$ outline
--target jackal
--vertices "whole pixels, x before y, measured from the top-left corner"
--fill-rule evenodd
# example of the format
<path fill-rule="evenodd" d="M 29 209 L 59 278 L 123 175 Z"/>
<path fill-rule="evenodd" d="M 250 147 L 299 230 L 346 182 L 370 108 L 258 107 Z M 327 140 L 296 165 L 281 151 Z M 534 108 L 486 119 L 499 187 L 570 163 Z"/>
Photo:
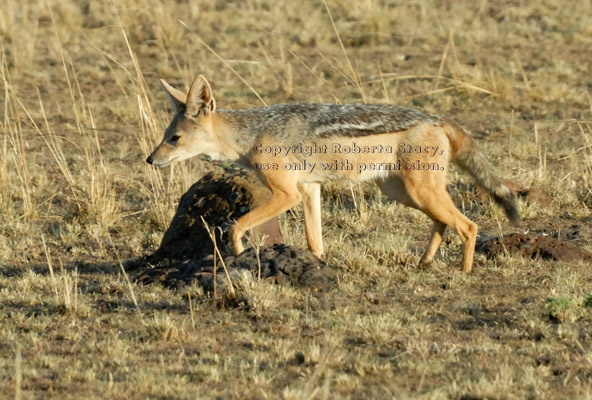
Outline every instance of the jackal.
<path fill-rule="evenodd" d="M 271 191 L 271 197 L 261 206 L 240 217 L 231 229 L 231 244 L 236 255 L 244 250 L 241 238 L 249 230 L 303 202 L 306 235 L 309 249 L 319 257 L 323 255 L 320 183 L 328 180 L 345 179 L 357 181 L 374 180 L 385 194 L 407 206 L 419 209 L 433 220 L 430 242 L 419 264 L 431 263 L 441 243 L 446 226 L 450 226 L 457 232 L 463 244 L 462 271 L 471 273 L 478 226 L 462 214 L 455 206 L 446 189 L 446 174 L 451 162 L 457 164 L 469 173 L 481 187 L 485 188 L 504 210 L 511 221 L 516 222 L 519 218 L 514 195 L 495 175 L 489 162 L 477 149 L 469 133 L 456 123 L 444 117 L 426 114 L 411 108 L 381 104 L 280 104 L 261 108 L 230 110 L 217 109 L 210 85 L 201 74 L 193 82 L 187 95 L 161 79 L 161 84 L 170 101 L 175 113 L 162 141 L 146 161 L 150 164 L 160 167 L 203 153 L 214 159 L 228 160 L 246 168 L 254 169 Z"/>

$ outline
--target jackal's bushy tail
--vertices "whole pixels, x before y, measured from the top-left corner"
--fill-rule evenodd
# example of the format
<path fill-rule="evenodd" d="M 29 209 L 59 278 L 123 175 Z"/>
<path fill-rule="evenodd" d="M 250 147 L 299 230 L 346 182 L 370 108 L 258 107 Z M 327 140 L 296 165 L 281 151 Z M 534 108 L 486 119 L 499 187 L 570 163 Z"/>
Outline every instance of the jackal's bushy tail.
<path fill-rule="evenodd" d="M 453 162 L 468 172 L 476 181 L 481 186 L 491 195 L 495 202 L 503 208 L 510 221 L 514 223 L 518 222 L 520 219 L 516 204 L 516 199 L 512 191 L 505 185 L 500 180 L 494 173 L 494 169 L 482 153 L 478 150 L 469 134 L 460 125 L 453 121 L 445 119 L 443 126 L 449 138 L 451 144 L 453 155 Z"/>

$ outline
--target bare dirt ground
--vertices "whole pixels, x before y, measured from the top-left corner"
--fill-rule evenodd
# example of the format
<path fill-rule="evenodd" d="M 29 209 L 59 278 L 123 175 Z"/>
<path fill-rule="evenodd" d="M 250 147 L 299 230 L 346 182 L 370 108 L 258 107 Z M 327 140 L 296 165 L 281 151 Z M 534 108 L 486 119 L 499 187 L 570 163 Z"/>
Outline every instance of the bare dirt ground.
<path fill-rule="evenodd" d="M 4 1 L 0 7 L 0 99 L 3 109 L 0 127 L 0 398 L 111 398 L 115 399 L 272 398 L 455 398 L 459 399 L 550 398 L 592 398 L 592 272 L 587 254 L 592 250 L 592 107 L 591 92 L 592 5 L 588 2 L 536 1 L 297 1 L 194 2 L 159 0 L 105 2 L 92 0 Z M 122 265 L 156 252 L 183 193 L 204 174 L 227 167 L 195 159 L 165 170 L 152 169 L 144 161 L 168 124 L 167 100 L 157 86 L 161 77 L 183 90 L 199 72 L 211 81 L 219 108 L 245 108 L 285 102 L 393 103 L 449 116 L 472 132 L 478 145 L 506 179 L 514 182 L 523 221 L 514 228 L 492 202 L 484 201 L 464 172 L 451 170 L 449 189 L 458 207 L 479 226 L 482 241 L 497 236 L 496 246 L 476 254 L 473 274 L 460 275 L 460 239 L 449 232 L 431 269 L 416 268 L 428 237 L 431 222 L 422 214 L 389 201 L 371 184 L 330 183 L 323 187 L 323 222 L 327 264 L 335 273 L 333 285 L 324 291 L 252 277 L 239 280 L 240 303 L 228 304 L 196 283 L 171 289 L 159 284 L 143 285 L 132 281 Z M 307 246 L 300 206 L 279 218 L 285 243 L 299 249 Z M 554 248 L 567 244 L 570 259 L 551 257 L 524 248 L 545 242 Z"/>

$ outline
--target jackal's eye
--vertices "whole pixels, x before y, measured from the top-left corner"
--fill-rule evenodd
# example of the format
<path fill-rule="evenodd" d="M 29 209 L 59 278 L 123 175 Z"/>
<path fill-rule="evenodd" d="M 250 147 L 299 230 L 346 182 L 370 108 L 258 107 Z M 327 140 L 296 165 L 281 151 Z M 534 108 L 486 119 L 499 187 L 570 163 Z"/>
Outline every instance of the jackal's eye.
<path fill-rule="evenodd" d="M 180 136 L 178 135 L 173 135 L 175 136 L 171 137 L 170 141 L 173 142 L 177 142 L 180 138 Z"/>

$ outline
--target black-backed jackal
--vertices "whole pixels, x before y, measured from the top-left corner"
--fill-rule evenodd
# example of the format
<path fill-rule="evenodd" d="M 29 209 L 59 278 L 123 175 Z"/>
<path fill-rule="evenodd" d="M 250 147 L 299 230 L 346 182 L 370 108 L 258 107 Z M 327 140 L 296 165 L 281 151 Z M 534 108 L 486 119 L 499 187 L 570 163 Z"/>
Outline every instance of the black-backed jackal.
<path fill-rule="evenodd" d="M 310 250 L 317 256 L 323 255 L 320 183 L 332 179 L 374 180 L 386 195 L 406 205 L 421 210 L 433 220 L 431 239 L 419 263 L 430 264 L 441 243 L 446 226 L 452 227 L 461 238 L 463 246 L 462 269 L 466 274 L 471 271 L 478 226 L 458 211 L 446 190 L 446 174 L 451 162 L 461 166 L 502 206 L 511 221 L 519 221 L 514 194 L 494 175 L 492 168 L 466 131 L 456 123 L 444 117 L 429 115 L 413 109 L 390 105 L 360 104 L 341 105 L 329 104 L 283 104 L 253 109 L 229 110 L 217 109 L 210 86 L 202 75 L 193 80 L 188 95 L 160 80 L 176 112 L 162 142 L 147 159 L 148 163 L 160 167 L 200 154 L 231 161 L 243 167 L 255 169 L 272 194 L 267 202 L 238 219 L 230 232 L 234 252 L 239 255 L 244 249 L 241 240 L 246 231 L 303 202 L 306 235 Z"/>

